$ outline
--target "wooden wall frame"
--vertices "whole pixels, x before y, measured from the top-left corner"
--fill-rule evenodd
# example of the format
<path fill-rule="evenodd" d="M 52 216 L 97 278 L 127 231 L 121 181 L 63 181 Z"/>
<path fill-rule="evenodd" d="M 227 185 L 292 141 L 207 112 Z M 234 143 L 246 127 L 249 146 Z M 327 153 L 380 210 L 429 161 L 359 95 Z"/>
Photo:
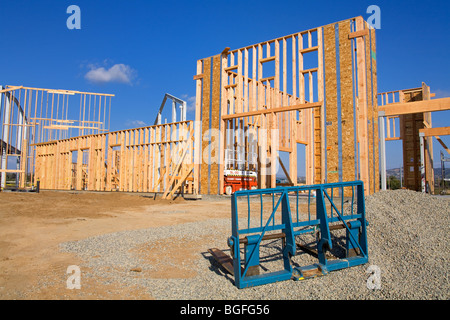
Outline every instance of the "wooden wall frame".
<path fill-rule="evenodd" d="M 78 135 L 96 134 L 109 131 L 112 94 L 94 93 L 69 90 L 35 88 L 22 86 L 0 87 L 0 155 L 1 159 L 0 166 L 0 180 L 2 189 L 6 187 L 6 173 L 16 173 L 16 185 L 22 189 L 36 184 L 36 180 L 34 175 L 36 154 L 35 145 L 39 143 L 72 137 Z M 17 157 L 17 164 L 13 163 Z"/>
<path fill-rule="evenodd" d="M 142 192 L 155 192 L 162 193 L 163 198 L 172 198 L 176 192 L 192 194 L 196 193 L 194 185 L 194 134 L 193 120 L 131 129 L 101 134 L 83 136 L 36 144 L 36 179 L 40 179 L 41 189 L 105 191 Z"/>
<path fill-rule="evenodd" d="M 330 182 L 363 180 L 367 194 L 379 190 L 377 101 L 375 32 L 361 16 L 233 50 L 227 48 L 218 55 L 197 61 L 197 73 L 194 77 L 197 89 L 196 106 L 197 135 L 202 137 L 195 149 L 198 169 L 199 191 L 205 194 L 224 194 L 224 171 L 229 164 L 225 163 L 225 157 L 228 152 L 242 155 L 245 170 L 252 170 L 254 165 L 252 161 L 256 143 L 257 156 L 258 188 L 276 187 L 278 151 L 289 152 L 289 164 L 281 165 L 292 184 L 297 184 L 297 142 L 305 145 L 306 184 Z M 213 132 L 218 133 L 213 139 L 209 135 Z M 209 159 L 204 159 L 203 154 L 210 155 Z"/>
<path fill-rule="evenodd" d="M 419 191 L 423 191 L 426 184 L 430 193 L 434 193 L 433 147 L 433 135 L 447 151 L 447 147 L 438 136 L 446 133 L 446 128 L 432 128 L 432 112 L 446 110 L 450 110 L 450 98 L 431 99 L 435 96 L 430 92 L 430 88 L 426 83 L 422 82 L 422 86 L 415 88 L 378 93 L 379 107 L 379 116 L 382 151 L 380 157 L 383 161 L 381 178 L 382 182 L 381 188 L 386 190 L 386 168 L 385 161 L 386 155 L 384 149 L 385 141 L 396 140 L 402 140 L 403 144 L 403 166 L 404 186 L 408 189 Z M 399 130 L 396 129 L 396 119 Z"/>

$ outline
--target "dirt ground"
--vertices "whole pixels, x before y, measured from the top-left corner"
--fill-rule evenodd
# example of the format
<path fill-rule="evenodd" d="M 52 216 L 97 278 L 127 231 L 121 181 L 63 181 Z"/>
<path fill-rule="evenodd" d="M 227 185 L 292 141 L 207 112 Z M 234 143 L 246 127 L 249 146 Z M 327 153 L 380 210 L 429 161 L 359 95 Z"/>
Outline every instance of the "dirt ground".
<path fill-rule="evenodd" d="M 66 286 L 68 266 L 82 263 L 76 255 L 60 252 L 58 245 L 63 242 L 85 239 L 89 237 L 114 232 L 164 226 L 215 218 L 230 218 L 230 199 L 213 200 L 215 210 L 211 210 L 211 201 L 199 200 L 185 200 L 181 198 L 170 200 L 154 199 L 153 195 L 147 195 L 116 193 L 92 193 L 41 191 L 40 193 L 0 192 L 0 300 L 27 300 L 31 299 L 48 300 L 73 299 L 152 299 L 154 298 L 137 290 L 106 285 L 98 279 L 83 279 L 83 290 L 69 290 Z M 158 273 L 158 277 L 169 278 L 179 273 L 171 267 Z M 189 250 L 197 250 L 193 244 L 183 244 L 183 250 L 189 257 Z M 187 272 L 186 277 L 194 276 Z"/>

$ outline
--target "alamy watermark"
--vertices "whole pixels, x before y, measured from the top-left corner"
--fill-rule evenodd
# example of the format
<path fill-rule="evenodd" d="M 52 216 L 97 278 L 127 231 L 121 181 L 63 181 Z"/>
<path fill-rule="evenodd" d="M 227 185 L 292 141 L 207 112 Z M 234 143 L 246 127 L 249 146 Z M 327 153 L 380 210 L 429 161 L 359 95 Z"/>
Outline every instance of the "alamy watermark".
<path fill-rule="evenodd" d="M 67 7 L 66 13 L 71 15 L 67 18 L 66 25 L 69 30 L 77 29 L 81 29 L 81 10 L 79 6 L 75 5 L 69 5 L 71 6 Z"/>
<path fill-rule="evenodd" d="M 192 163 L 197 164 L 219 165 L 223 164 L 227 167 L 233 167 L 237 169 L 253 165 L 258 167 L 261 175 L 264 176 L 272 175 L 273 171 L 278 172 L 280 169 L 279 157 L 280 133 L 279 129 L 259 130 L 252 128 L 225 129 L 223 133 L 218 129 L 212 128 L 204 132 L 201 139 L 197 140 L 200 151 L 192 157 L 185 156 L 186 152 L 191 153 L 195 148 L 189 150 L 189 140 L 184 141 L 171 148 L 170 155 L 172 162 L 185 164 L 187 165 Z M 180 140 L 176 137 L 188 137 L 189 133 L 187 129 L 181 127 L 171 132 L 171 140 Z M 200 131 L 201 121 L 194 121 L 194 127 Z M 221 151 L 223 152 L 223 157 L 219 156 Z M 271 155 L 272 152 L 276 153 Z"/>
<path fill-rule="evenodd" d="M 373 290 L 377 290 L 381 289 L 381 269 L 377 266 L 375 265 L 371 265 L 367 268 L 366 273 L 371 275 L 369 277 L 367 280 L 366 284 L 368 289 Z"/>
<path fill-rule="evenodd" d="M 379 6 L 375 5 L 370 5 L 367 9 L 366 13 L 368 14 L 372 14 L 368 17 L 367 21 L 370 26 L 375 29 L 381 29 L 381 10 Z"/>
<path fill-rule="evenodd" d="M 81 270 L 79 266 L 75 265 L 70 265 L 67 269 L 66 273 L 70 275 L 67 279 L 66 284 L 66 288 L 71 290 L 76 289 L 81 289 Z"/>
<path fill-rule="evenodd" d="M 77 5 L 71 5 L 67 7 L 66 13 L 71 15 L 67 18 L 66 25 L 69 30 L 77 29 L 81 29 L 81 8 Z M 365 12 L 368 14 L 372 14 L 368 17 L 367 21 L 370 26 L 375 29 L 381 29 L 381 10 L 379 6 L 375 5 L 370 5 Z"/>

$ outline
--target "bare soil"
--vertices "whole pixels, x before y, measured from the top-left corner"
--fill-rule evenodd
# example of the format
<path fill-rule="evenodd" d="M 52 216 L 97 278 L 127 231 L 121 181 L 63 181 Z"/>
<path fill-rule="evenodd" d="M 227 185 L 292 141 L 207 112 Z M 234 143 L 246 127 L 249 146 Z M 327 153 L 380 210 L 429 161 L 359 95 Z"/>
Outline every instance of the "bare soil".
<path fill-rule="evenodd" d="M 180 198 L 173 200 L 154 199 L 153 195 L 117 193 L 104 193 L 41 191 L 40 193 L 0 192 L 0 300 L 25 299 L 54 300 L 67 299 L 154 299 L 141 291 L 118 287 L 113 284 L 106 284 L 99 279 L 83 279 L 83 290 L 70 290 L 66 288 L 67 266 L 82 264 L 77 256 L 59 251 L 59 244 L 63 242 L 79 240 L 98 235 L 121 231 L 157 227 L 204 220 L 214 218 L 230 218 L 230 199 L 209 201 L 201 200 L 193 201 Z M 196 273 L 188 271 L 192 253 L 199 250 L 197 243 L 182 243 L 182 249 L 172 245 L 169 254 L 171 258 L 167 263 L 167 268 L 152 271 L 152 277 L 164 278 L 193 277 Z M 141 253 L 148 259 L 158 259 L 158 251 L 146 252 Z M 168 250 L 167 244 L 161 243 L 161 250 Z M 183 265 L 182 270 L 173 266 L 178 264 Z"/>

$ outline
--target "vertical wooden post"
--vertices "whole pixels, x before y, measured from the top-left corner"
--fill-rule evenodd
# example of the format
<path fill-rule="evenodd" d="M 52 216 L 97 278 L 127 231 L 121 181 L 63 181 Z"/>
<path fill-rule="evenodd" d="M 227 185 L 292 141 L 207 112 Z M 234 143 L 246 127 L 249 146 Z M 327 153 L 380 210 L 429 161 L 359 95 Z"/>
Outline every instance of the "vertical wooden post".
<path fill-rule="evenodd" d="M 82 143 L 83 139 L 81 137 L 77 142 L 77 157 L 76 176 L 76 190 L 82 190 L 83 187 L 82 182 L 82 176 L 83 166 L 82 164 L 83 160 L 83 156 Z"/>
<path fill-rule="evenodd" d="M 276 187 L 276 183 L 277 163 L 278 155 L 279 135 L 279 131 L 276 119 L 277 119 L 276 115 L 272 113 L 271 116 L 271 143 L 270 147 L 271 153 L 271 187 L 274 188 Z M 280 108 L 280 49 L 279 40 L 275 40 L 275 66 L 274 93 L 273 98 L 275 99 L 275 103 L 271 107 Z"/>
<path fill-rule="evenodd" d="M 289 119 L 290 119 L 290 144 L 291 150 L 289 158 L 289 170 L 291 181 L 297 186 L 298 167 L 297 156 L 298 158 L 297 149 L 297 117 L 298 111 L 291 111 Z M 292 40 L 292 96 L 290 100 L 290 104 L 295 104 L 297 96 L 297 64 L 296 39 L 294 34 L 291 38 Z"/>
<path fill-rule="evenodd" d="M 318 69 L 317 73 L 318 89 L 318 100 L 322 101 L 322 105 L 319 110 L 320 114 L 320 135 L 321 139 L 320 152 L 320 165 L 321 169 L 320 174 L 320 182 L 325 184 L 326 171 L 326 167 L 325 156 L 326 152 L 325 147 L 325 130 L 326 126 L 325 115 L 324 89 L 324 72 L 323 61 L 324 57 L 323 38 L 323 27 L 317 29 L 318 55 Z"/>
<path fill-rule="evenodd" d="M 367 116 L 367 87 L 366 64 L 366 60 L 364 42 L 364 38 L 359 36 L 356 40 L 357 54 L 358 90 L 358 132 L 357 134 L 359 143 L 360 157 L 360 177 L 364 184 L 365 193 L 369 195 L 369 174 L 368 153 Z M 356 31 L 360 31 L 364 29 L 364 22 L 362 17 L 356 17 Z"/>
<path fill-rule="evenodd" d="M 219 154 L 218 158 L 219 172 L 219 194 L 224 194 L 224 163 L 225 159 L 226 137 L 226 122 L 222 120 L 222 116 L 226 114 L 228 101 L 226 89 L 225 88 L 228 84 L 228 78 L 227 73 L 225 69 L 228 64 L 228 53 L 221 54 L 221 77 L 222 81 L 220 89 L 221 91 L 221 99 L 220 103 L 221 105 L 220 120 L 219 118 L 220 126 L 220 137 L 216 137 L 221 140 L 219 140 Z"/>

